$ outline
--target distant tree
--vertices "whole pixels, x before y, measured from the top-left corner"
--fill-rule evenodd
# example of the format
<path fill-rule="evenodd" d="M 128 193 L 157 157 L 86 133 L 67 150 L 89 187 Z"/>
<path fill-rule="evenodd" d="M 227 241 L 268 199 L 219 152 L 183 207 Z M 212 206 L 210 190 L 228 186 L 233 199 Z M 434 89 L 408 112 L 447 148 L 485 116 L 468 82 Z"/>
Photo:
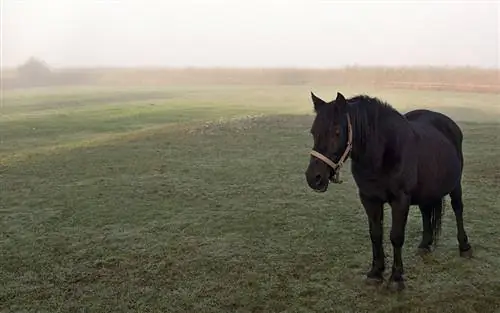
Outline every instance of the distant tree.
<path fill-rule="evenodd" d="M 32 56 L 29 60 L 17 68 L 17 71 L 20 79 L 27 82 L 41 82 L 50 78 L 52 72 L 48 65 L 42 60 L 40 60 Z"/>

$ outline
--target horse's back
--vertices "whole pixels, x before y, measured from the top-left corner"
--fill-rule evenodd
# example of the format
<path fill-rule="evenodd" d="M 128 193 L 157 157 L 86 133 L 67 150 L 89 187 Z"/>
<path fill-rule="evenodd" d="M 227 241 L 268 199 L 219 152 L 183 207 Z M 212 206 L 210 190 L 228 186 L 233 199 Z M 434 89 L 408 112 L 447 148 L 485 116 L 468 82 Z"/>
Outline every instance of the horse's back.
<path fill-rule="evenodd" d="M 418 123 L 431 126 L 438 130 L 442 134 L 453 144 L 460 156 L 461 161 L 463 164 L 462 149 L 463 133 L 458 125 L 449 117 L 441 113 L 429 110 L 423 109 L 419 109 L 408 112 L 404 115 L 407 120 Z"/>

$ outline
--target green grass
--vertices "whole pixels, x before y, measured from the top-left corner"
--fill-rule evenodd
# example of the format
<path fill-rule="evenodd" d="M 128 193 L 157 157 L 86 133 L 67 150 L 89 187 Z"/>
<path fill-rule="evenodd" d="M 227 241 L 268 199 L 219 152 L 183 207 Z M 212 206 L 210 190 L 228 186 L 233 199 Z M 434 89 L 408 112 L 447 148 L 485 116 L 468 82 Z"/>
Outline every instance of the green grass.
<path fill-rule="evenodd" d="M 111 90 L 69 89 L 5 94 L 0 117 L 0 282 L 0 310 L 8 312 L 320 312 L 492 312 L 500 310 L 500 243 L 498 239 L 499 207 L 499 146 L 495 96 L 394 90 L 364 91 L 382 97 L 400 108 L 437 105 L 459 119 L 464 131 L 466 166 L 464 176 L 465 222 L 476 258 L 469 260 L 458 257 L 454 217 L 449 204 L 444 217 L 442 238 L 436 252 L 423 259 L 414 255 L 420 239 L 421 224 L 418 209 L 412 209 L 404 249 L 404 261 L 407 273 L 407 290 L 399 295 L 364 285 L 363 278 L 372 256 L 366 219 L 347 165 L 343 172 L 344 185 L 332 186 L 327 194 L 317 194 L 308 189 L 304 177 L 311 141 L 308 131 L 312 120 L 308 88 L 293 87 L 264 88 L 251 86 L 243 88 L 175 88 L 159 90 Z M 313 90 L 326 98 L 336 92 L 324 87 Z M 390 269 L 392 250 L 387 235 L 385 244 Z M 386 214 L 385 233 L 389 232 L 390 214 Z M 360 92 L 353 88 L 345 89 L 347 94 Z M 78 101 L 79 105 L 70 105 L 64 101 Z"/>

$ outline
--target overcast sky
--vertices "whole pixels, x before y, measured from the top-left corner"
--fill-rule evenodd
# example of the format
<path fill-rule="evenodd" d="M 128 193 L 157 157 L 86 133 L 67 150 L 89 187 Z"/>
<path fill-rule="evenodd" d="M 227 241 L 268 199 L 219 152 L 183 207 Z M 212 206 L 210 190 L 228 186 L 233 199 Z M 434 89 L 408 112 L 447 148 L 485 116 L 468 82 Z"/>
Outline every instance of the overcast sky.
<path fill-rule="evenodd" d="M 2 66 L 16 66 L 31 56 L 40 57 L 55 67 L 78 66 L 184 66 L 335 67 L 349 65 L 434 65 L 500 67 L 500 33 L 499 29 L 500 0 L 480 1 L 425 0 L 421 1 L 394 1 L 246 0 L 0 0 L 2 4 Z"/>

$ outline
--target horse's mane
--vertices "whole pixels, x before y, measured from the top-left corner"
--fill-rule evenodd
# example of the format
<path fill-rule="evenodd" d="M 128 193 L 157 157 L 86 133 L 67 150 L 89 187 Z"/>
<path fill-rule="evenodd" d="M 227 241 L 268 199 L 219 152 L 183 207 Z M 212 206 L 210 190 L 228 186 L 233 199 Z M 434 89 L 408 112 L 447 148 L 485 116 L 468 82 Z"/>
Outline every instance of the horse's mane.
<path fill-rule="evenodd" d="M 389 104 L 375 97 L 371 97 L 366 95 L 358 95 L 347 99 L 349 115 L 351 116 L 353 131 L 355 139 L 356 150 L 361 153 L 367 148 L 367 145 L 377 144 L 380 136 L 380 122 L 390 120 L 398 121 L 406 118 Z"/>

